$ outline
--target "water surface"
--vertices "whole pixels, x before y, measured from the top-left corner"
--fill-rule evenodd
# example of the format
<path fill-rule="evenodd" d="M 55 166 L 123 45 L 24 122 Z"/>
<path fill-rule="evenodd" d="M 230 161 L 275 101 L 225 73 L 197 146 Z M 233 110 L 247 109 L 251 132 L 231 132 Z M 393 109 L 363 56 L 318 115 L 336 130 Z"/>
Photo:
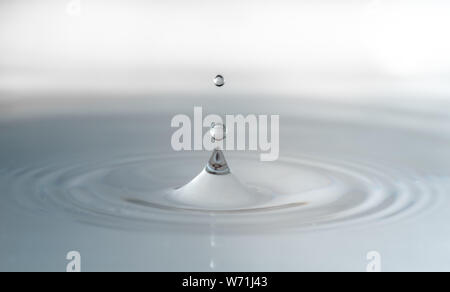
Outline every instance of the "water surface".
<path fill-rule="evenodd" d="M 386 105 L 369 106 L 322 103 L 309 101 L 275 98 L 256 103 L 254 99 L 243 99 L 238 102 L 174 99 L 168 104 L 165 99 L 98 100 L 74 103 L 43 100 L 34 105 L 20 102 L 5 105 L 0 122 L 0 241 L 0 270 L 65 270 L 67 251 L 81 251 L 83 270 L 135 271 L 190 271 L 221 270 L 280 271 L 341 270 L 364 271 L 366 267 L 366 253 L 374 249 L 383 255 L 383 270 L 449 270 L 450 242 L 447 231 L 450 183 L 450 117 L 442 113 L 441 106 L 405 110 Z M 172 117 L 178 113 L 192 115 L 194 105 L 203 106 L 205 112 L 217 114 L 280 114 L 280 159 L 275 162 L 260 162 L 257 152 L 227 152 L 226 156 L 233 173 L 245 187 L 258 195 L 255 200 L 222 208 L 208 208 L 193 202 L 182 202 L 167 195 L 167 191 L 184 185 L 202 171 L 209 157 L 209 152 L 174 152 L 170 145 Z M 212 196 L 220 191 L 211 189 Z"/>

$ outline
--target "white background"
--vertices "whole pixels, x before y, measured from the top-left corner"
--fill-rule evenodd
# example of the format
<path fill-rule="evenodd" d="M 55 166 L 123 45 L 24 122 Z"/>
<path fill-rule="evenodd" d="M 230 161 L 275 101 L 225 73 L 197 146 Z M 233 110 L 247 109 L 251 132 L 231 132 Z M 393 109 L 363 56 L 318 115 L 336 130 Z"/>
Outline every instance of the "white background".
<path fill-rule="evenodd" d="M 365 100 L 383 98 L 396 98 L 413 101 L 419 99 L 439 100 L 450 99 L 450 2 L 445 0 L 295 0 L 168 0 L 0 0 L 0 99 L 29 98 L 54 95 L 60 98 L 76 94 L 81 97 L 94 93 L 103 95 L 144 94 L 149 96 L 162 94 L 191 95 L 207 93 L 215 74 L 223 74 L 227 79 L 226 93 L 232 95 L 267 95 Z"/>

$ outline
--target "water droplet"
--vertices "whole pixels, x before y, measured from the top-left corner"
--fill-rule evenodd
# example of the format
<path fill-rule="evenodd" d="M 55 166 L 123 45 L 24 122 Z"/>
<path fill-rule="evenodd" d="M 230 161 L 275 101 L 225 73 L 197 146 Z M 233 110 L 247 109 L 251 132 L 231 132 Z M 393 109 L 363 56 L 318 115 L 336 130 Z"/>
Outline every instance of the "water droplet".
<path fill-rule="evenodd" d="M 223 87 L 221 86 L 225 85 L 225 80 L 223 76 L 222 75 L 218 75 L 214 78 L 214 82 L 217 87 Z"/>
<path fill-rule="evenodd" d="M 226 137 L 226 126 L 222 124 L 219 124 L 213 123 L 211 126 L 210 132 L 213 142 L 217 141 L 221 141 L 225 139 Z"/>

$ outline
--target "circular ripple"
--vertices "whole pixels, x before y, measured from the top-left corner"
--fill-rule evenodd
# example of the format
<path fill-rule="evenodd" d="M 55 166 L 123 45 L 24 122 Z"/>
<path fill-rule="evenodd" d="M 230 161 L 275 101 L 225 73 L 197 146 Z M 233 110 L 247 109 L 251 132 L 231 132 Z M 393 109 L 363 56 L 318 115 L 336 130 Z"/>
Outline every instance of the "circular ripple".
<path fill-rule="evenodd" d="M 121 228 L 146 228 L 150 226 L 197 228 L 213 227 L 220 229 L 237 231 L 260 230 L 277 230 L 287 228 L 310 229 L 384 222 L 388 219 L 400 218 L 425 209 L 436 201 L 440 191 L 431 178 L 386 164 L 371 162 L 352 161 L 348 159 L 341 161 L 314 157 L 284 158 L 272 163 L 261 163 L 255 157 L 247 155 L 236 156 L 229 160 L 233 173 L 248 187 L 263 193 L 270 193 L 270 199 L 246 208 L 212 210 L 178 205 L 163 195 L 172 188 L 187 183 L 200 169 L 205 157 L 195 154 L 185 158 L 170 156 L 140 156 L 96 161 L 92 160 L 77 164 L 38 166 L 0 172 L 0 183 L 18 206 L 27 208 L 31 212 L 57 212 L 65 216 L 69 213 L 77 220 L 91 224 Z"/>

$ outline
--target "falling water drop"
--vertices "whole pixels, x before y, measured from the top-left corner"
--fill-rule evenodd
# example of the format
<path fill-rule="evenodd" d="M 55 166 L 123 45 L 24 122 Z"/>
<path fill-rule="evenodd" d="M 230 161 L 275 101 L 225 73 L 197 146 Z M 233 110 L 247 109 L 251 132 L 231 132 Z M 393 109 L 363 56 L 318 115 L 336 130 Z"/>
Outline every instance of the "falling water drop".
<path fill-rule="evenodd" d="M 225 80 L 223 76 L 221 75 L 217 75 L 214 79 L 214 83 L 217 87 L 221 87 L 225 85 Z"/>

